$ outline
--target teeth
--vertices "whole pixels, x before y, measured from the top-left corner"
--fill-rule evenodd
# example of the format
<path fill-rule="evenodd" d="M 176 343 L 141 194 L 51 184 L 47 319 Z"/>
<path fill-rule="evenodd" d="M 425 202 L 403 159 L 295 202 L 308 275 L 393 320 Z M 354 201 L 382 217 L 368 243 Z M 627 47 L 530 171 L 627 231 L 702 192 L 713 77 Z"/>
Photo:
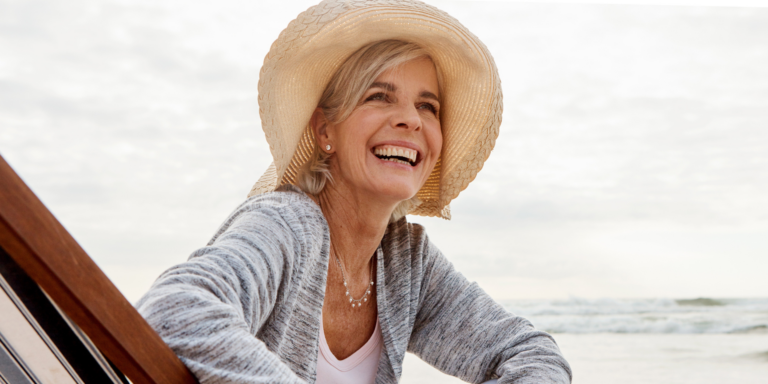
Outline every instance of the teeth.
<path fill-rule="evenodd" d="M 417 151 L 408 148 L 398 147 L 378 147 L 374 149 L 374 154 L 378 156 L 390 157 L 394 156 L 406 158 L 410 160 L 411 162 L 415 162 L 417 157 Z M 392 161 L 396 159 L 386 159 Z M 408 162 L 402 162 L 407 163 Z"/>
<path fill-rule="evenodd" d="M 394 158 L 386 158 L 381 160 L 394 162 L 407 165 L 409 165 L 411 164 L 405 161 Z"/>

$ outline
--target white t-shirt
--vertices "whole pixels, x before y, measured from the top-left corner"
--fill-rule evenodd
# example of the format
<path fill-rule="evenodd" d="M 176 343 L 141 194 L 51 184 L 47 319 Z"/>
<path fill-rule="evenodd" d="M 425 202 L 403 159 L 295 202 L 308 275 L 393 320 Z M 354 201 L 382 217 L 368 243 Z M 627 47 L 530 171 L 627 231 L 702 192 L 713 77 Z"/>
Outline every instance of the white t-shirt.
<path fill-rule="evenodd" d="M 317 384 L 373 384 L 375 381 L 379 360 L 381 355 L 382 341 L 381 330 L 377 319 L 374 331 L 369 340 L 358 350 L 353 354 L 345 359 L 340 361 L 333 355 L 328 346 L 321 320 L 320 323 L 320 331 L 319 350 L 317 364 Z"/>

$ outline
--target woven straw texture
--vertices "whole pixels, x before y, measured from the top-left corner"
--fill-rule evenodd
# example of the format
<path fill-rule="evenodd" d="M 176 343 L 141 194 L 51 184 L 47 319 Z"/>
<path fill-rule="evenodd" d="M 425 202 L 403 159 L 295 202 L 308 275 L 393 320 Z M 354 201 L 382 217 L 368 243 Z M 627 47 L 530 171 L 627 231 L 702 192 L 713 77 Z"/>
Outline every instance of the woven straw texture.
<path fill-rule="evenodd" d="M 483 43 L 450 15 L 432 6 L 416 1 L 370 0 L 328 0 L 308 9 L 291 22 L 274 43 L 264 61 L 259 80 L 259 110 L 263 128 L 274 162 L 253 187 L 249 196 L 274 190 L 277 186 L 294 182 L 299 169 L 309 158 L 315 145 L 308 122 L 328 82 L 347 57 L 366 44 L 387 39 L 396 39 L 413 42 L 423 47 L 435 62 L 442 91 L 441 119 L 443 146 L 441 157 L 429 178 L 417 195 L 423 203 L 408 213 L 417 215 L 450 218 L 449 204 L 474 179 L 492 150 L 499 131 L 502 113 L 502 93 L 498 72 L 492 57 Z"/>

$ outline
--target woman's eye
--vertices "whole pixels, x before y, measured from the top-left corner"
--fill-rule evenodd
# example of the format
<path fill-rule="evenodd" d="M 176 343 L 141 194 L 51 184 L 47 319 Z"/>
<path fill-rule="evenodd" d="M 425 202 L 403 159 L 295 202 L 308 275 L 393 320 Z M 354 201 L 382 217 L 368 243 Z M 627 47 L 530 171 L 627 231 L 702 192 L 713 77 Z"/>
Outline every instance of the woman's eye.
<path fill-rule="evenodd" d="M 420 109 L 424 109 L 429 111 L 433 113 L 433 114 L 437 114 L 437 107 L 430 103 L 423 103 L 417 107 Z"/>
<path fill-rule="evenodd" d="M 375 93 L 366 98 L 365 101 L 381 101 L 386 100 L 386 96 L 384 93 L 378 92 L 380 93 Z"/>

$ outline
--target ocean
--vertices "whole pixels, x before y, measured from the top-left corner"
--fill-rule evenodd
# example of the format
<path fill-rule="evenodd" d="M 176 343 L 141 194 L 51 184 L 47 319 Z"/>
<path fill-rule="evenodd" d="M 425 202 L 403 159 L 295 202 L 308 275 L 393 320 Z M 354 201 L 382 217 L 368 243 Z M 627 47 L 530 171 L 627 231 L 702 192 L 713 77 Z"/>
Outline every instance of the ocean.
<path fill-rule="evenodd" d="M 538 328 L 551 332 L 572 367 L 574 374 L 574 383 L 581 384 L 633 383 L 656 384 L 701 384 L 735 382 L 742 384 L 768 384 L 768 299 L 761 298 L 739 299 L 590 299 L 571 298 L 564 300 L 533 300 L 504 302 L 505 307 L 513 313 L 526 317 Z M 441 373 L 411 354 L 407 354 L 401 384 L 462 383 L 462 381 Z"/>

